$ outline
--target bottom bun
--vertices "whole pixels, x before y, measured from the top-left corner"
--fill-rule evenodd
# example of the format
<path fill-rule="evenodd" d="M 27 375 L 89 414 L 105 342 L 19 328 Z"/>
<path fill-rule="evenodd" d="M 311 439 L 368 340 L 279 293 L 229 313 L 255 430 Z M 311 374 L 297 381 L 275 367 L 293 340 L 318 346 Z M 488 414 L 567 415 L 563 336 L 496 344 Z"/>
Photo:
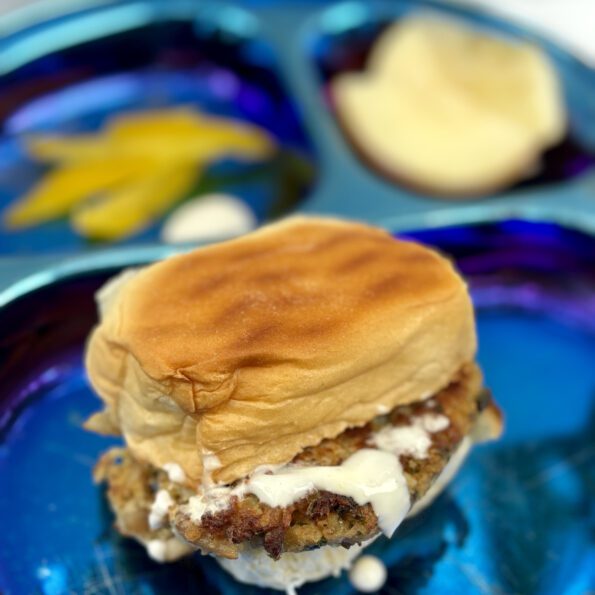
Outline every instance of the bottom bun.
<path fill-rule="evenodd" d="M 285 553 L 276 561 L 269 557 L 263 548 L 253 548 L 244 550 L 237 559 L 216 558 L 220 565 L 238 581 L 244 583 L 284 591 L 289 595 L 294 595 L 297 588 L 308 582 L 317 581 L 331 576 L 338 577 L 342 570 L 348 570 L 354 560 L 366 546 L 372 543 L 373 539 L 364 543 L 352 546 L 348 549 L 338 546 L 324 546 L 316 550 L 293 553 Z"/>

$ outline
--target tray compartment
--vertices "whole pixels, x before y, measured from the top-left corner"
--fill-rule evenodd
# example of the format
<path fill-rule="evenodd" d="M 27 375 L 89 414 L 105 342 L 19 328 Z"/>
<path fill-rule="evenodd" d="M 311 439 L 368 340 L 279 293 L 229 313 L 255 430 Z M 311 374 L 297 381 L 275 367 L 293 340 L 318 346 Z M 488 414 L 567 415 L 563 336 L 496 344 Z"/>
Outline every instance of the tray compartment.
<path fill-rule="evenodd" d="M 373 549 L 390 566 L 389 585 L 404 593 L 434 593 L 440 590 L 480 593 L 486 583 L 495 592 L 553 593 L 588 584 L 592 573 L 589 526 L 584 520 L 593 499 L 593 437 L 595 429 L 595 370 L 592 365 L 595 348 L 595 238 L 554 225 L 512 221 L 507 223 L 424 231 L 408 234 L 453 256 L 468 279 L 478 309 L 479 357 L 488 383 L 506 414 L 506 434 L 500 442 L 478 448 L 449 490 L 422 516 L 404 524 L 393 541 L 379 540 Z M 96 456 L 113 441 L 86 433 L 79 425 L 100 403 L 86 385 L 81 360 L 85 337 L 96 319 L 92 293 L 119 268 L 153 259 L 120 249 L 119 266 L 96 260 L 94 266 L 70 268 L 77 274 L 53 275 L 54 280 L 7 302 L 0 310 L 0 380 L 2 387 L 0 409 L 5 412 L 0 440 L 0 552 L 9 552 L 0 570 L 0 590 L 7 592 L 108 592 L 114 587 L 125 593 L 183 590 L 187 592 L 261 593 L 235 584 L 210 560 L 199 557 L 171 565 L 152 564 L 139 546 L 116 535 L 100 489 L 91 484 L 91 468 Z M 344 578 L 304 589 L 304 593 L 350 593 L 348 581 Z"/>

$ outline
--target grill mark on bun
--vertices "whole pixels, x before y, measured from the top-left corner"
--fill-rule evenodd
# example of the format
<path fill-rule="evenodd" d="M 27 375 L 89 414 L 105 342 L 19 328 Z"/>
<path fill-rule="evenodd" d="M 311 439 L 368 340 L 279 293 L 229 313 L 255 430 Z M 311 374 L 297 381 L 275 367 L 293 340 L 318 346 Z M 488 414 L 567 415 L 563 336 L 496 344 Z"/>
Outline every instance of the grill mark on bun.
<path fill-rule="evenodd" d="M 278 332 L 279 328 L 277 324 L 271 323 L 267 323 L 262 325 L 253 327 L 241 334 L 236 341 L 231 344 L 231 348 L 246 348 L 247 346 L 256 345 L 263 340 L 272 335 Z M 243 361 L 243 357 L 239 359 Z"/>
<path fill-rule="evenodd" d="M 211 320 L 211 325 L 216 328 L 228 325 L 234 320 L 236 320 L 242 316 L 246 311 L 254 307 L 258 300 L 253 294 L 244 294 L 227 305 L 223 301 L 223 307 L 221 310 L 214 312 L 214 316 Z"/>
<path fill-rule="evenodd" d="M 332 272 L 339 274 L 352 273 L 373 263 L 378 262 L 379 258 L 379 254 L 377 250 L 369 250 L 362 253 L 358 253 L 333 267 Z"/>
<path fill-rule="evenodd" d="M 198 294 L 206 292 L 213 291 L 225 285 L 228 281 L 228 275 L 221 274 L 219 275 L 210 276 L 195 283 L 191 285 L 190 290 L 191 294 L 195 292 Z"/>
<path fill-rule="evenodd" d="M 229 249 L 225 259 L 227 264 L 234 264 L 243 263 L 247 261 L 254 260 L 270 255 L 272 251 L 268 245 L 264 247 L 261 245 L 255 248 L 245 247 L 240 251 L 231 252 Z"/>
<path fill-rule="evenodd" d="M 325 322 L 319 322 L 315 324 L 306 325 L 298 327 L 292 330 L 292 335 L 304 338 L 312 338 L 324 335 L 334 331 L 339 327 L 339 322 L 335 320 L 329 320 Z"/>
<path fill-rule="evenodd" d="M 381 299 L 388 295 L 390 295 L 402 288 L 406 281 L 406 277 L 404 273 L 400 271 L 398 271 L 374 283 L 367 287 L 365 294 L 365 299 Z"/>
<path fill-rule="evenodd" d="M 269 271 L 250 276 L 249 279 L 251 283 L 257 286 L 260 285 L 274 285 L 286 283 L 291 279 L 292 275 L 292 271 L 286 270 L 277 270 L 275 271 Z M 293 273 L 295 276 L 295 271 Z"/>
<path fill-rule="evenodd" d="M 362 236 L 363 234 L 357 231 L 340 231 L 331 234 L 329 238 L 318 241 L 313 247 L 315 247 L 317 252 L 329 251 L 350 241 Z"/>

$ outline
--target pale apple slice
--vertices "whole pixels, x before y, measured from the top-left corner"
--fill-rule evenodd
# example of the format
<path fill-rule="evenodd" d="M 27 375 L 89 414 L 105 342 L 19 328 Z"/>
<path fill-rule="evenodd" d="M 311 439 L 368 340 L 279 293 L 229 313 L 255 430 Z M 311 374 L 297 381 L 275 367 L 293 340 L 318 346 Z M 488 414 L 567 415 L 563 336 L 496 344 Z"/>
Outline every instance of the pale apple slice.
<path fill-rule="evenodd" d="M 452 21 L 426 17 L 411 17 L 394 24 L 384 32 L 374 47 L 365 72 L 341 74 L 333 79 L 331 89 L 340 123 L 358 152 L 374 167 L 390 177 L 437 194 L 465 197 L 484 194 L 511 185 L 534 171 L 542 152 L 562 139 L 566 128 L 565 112 L 556 74 L 546 55 L 538 48 L 526 42 L 497 37 Z"/>

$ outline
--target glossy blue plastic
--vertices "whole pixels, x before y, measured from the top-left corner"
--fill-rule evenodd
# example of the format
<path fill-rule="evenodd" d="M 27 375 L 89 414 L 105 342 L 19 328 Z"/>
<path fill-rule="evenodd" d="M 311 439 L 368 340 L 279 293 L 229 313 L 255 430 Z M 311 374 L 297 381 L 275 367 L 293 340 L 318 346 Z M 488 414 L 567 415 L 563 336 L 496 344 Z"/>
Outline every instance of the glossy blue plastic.
<path fill-rule="evenodd" d="M 0 208 L 28 188 L 41 169 L 25 158 L 18 136 L 41 130 L 80 131 L 96 129 L 110 112 L 175 104 L 188 104 L 260 123 L 287 145 L 310 157 L 316 170 L 315 188 L 303 194 L 299 210 L 362 218 L 400 230 L 516 218 L 556 221 L 591 231 L 595 230 L 595 72 L 555 45 L 537 35 L 497 18 L 435 3 L 410 0 L 326 3 L 318 2 L 295 3 L 247 2 L 242 6 L 219 2 L 187 0 L 97 0 L 78 12 L 60 15 L 60 3 L 18 12 L 0 25 L 0 90 L 4 98 L 0 113 L 5 133 L 0 138 Z M 513 38 L 529 39 L 545 49 L 559 74 L 568 110 L 569 139 L 547 167 L 558 173 L 545 172 L 532 183 L 518 185 L 498 195 L 475 200 L 458 201 L 420 195 L 380 177 L 361 164 L 341 134 L 325 98 L 325 79 L 346 65 L 335 57 L 368 46 L 384 24 L 414 11 L 434 11 Z M 90 247 L 71 233 L 66 222 L 60 221 L 26 232 L 0 234 L 1 253 L 83 249 Z M 276 205 L 274 174 L 267 172 L 224 185 L 226 190 L 240 194 L 253 208 L 261 221 L 295 206 L 295 199 Z M 151 242 L 158 238 L 159 225 L 154 225 L 127 243 Z"/>
<path fill-rule="evenodd" d="M 511 222 L 502 224 L 418 232 L 412 236 L 451 253 L 470 282 L 478 313 L 481 363 L 488 383 L 506 414 L 506 433 L 500 442 L 477 448 L 451 487 L 428 512 L 402 526 L 391 542 L 382 539 L 371 548 L 389 565 L 389 580 L 384 593 L 584 593 L 594 586 L 595 552 L 593 533 L 595 490 L 595 238 L 552 225 Z M 72 257 L 57 266 L 42 266 L 0 293 L 0 361 L 2 432 L 0 439 L 0 590 L 11 595 L 40 592 L 50 595 L 65 593 L 255 593 L 259 590 L 237 585 L 211 559 L 198 557 L 170 565 L 151 563 L 140 547 L 116 534 L 101 490 L 91 483 L 91 468 L 98 454 L 114 441 L 84 432 L 80 423 L 99 405 L 86 383 L 81 366 L 82 345 L 96 315 L 92 295 L 102 281 L 120 267 L 145 262 L 166 255 L 161 249 L 129 249 Z M 304 593 L 351 593 L 349 583 L 345 577 L 304 588 Z"/>
<path fill-rule="evenodd" d="M 489 28 L 536 40 L 550 53 L 562 77 L 570 112 L 572 136 L 591 154 L 595 149 L 595 76 L 592 71 L 543 39 L 499 20 L 433 4 L 406 1 L 284 5 L 253 1 L 246 7 L 180 0 L 100 2 L 78 13 L 35 23 L 34 8 L 26 14 L 27 21 L 5 20 L 0 43 L 0 73 L 6 78 L 41 66 L 63 49 L 162 22 L 190 23 L 201 39 L 215 31 L 252 49 L 250 59 L 275 72 L 263 95 L 265 108 L 244 115 L 274 129 L 266 102 L 272 88 L 290 125 L 284 128 L 277 116 L 275 133 L 315 159 L 318 182 L 298 207 L 300 212 L 334 214 L 370 221 L 396 232 L 405 232 L 452 255 L 470 282 L 478 312 L 481 364 L 506 418 L 506 434 L 500 442 L 477 449 L 449 490 L 423 515 L 404 524 L 391 542 L 380 540 L 372 547 L 391 569 L 383 594 L 494 593 L 584 594 L 595 590 L 595 237 L 595 174 L 592 166 L 559 181 L 519 186 L 499 196 L 462 203 L 419 196 L 378 177 L 359 162 L 343 139 L 324 98 L 326 58 L 352 35 L 363 40 L 383 23 L 419 6 L 447 12 Z M 116 534 L 102 491 L 90 481 L 93 461 L 112 441 L 84 432 L 80 422 L 99 405 L 86 383 L 80 361 L 84 340 L 96 317 L 92 294 L 105 278 L 124 267 L 153 261 L 176 250 L 155 243 L 158 226 L 121 247 L 93 249 L 65 236 L 61 221 L 22 238 L 0 236 L 1 252 L 37 252 L 41 255 L 0 260 L 0 507 L 0 591 L 3 595 L 224 593 L 262 593 L 234 582 L 210 559 L 197 557 L 167 566 L 151 562 L 140 547 Z M 148 88 L 163 88 L 163 102 L 211 101 L 199 83 L 175 70 L 156 73 L 151 68 L 89 79 L 99 103 L 73 118 L 68 113 L 77 102 L 76 87 L 65 90 L 67 111 L 39 103 L 10 121 L 13 131 L 67 125 L 74 130 L 94 128 L 110 110 L 141 107 Z M 270 185 L 238 182 L 237 189 L 267 219 Z M 304 588 L 304 594 L 353 592 L 345 576 Z M 21 168 L 10 129 L 0 141 L 0 157 Z M 244 86 L 246 67 L 233 59 L 229 68 Z M 236 101 L 218 102 L 218 109 L 240 116 Z M 24 185 L 33 172 L 29 163 L 12 181 Z M 536 224 L 512 219 L 554 222 Z"/>

